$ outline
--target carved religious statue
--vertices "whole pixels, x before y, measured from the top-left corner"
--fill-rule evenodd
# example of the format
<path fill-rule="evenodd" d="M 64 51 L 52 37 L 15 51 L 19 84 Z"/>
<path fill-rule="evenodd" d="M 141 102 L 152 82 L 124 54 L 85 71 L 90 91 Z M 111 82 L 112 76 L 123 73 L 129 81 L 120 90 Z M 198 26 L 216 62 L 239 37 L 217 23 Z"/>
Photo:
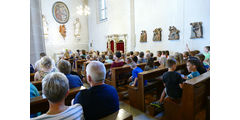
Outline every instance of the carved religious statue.
<path fill-rule="evenodd" d="M 141 31 L 140 42 L 147 42 L 147 32 L 144 30 Z"/>
<path fill-rule="evenodd" d="M 64 40 L 66 36 L 66 30 L 65 25 L 60 25 L 59 30 L 60 34 L 63 36 Z"/>
<path fill-rule="evenodd" d="M 46 19 L 44 15 L 42 15 L 42 20 L 43 28 L 44 36 L 47 36 L 48 34 L 48 21 L 47 23 Z"/>
<path fill-rule="evenodd" d="M 153 41 L 161 41 L 161 33 L 162 29 L 160 28 L 156 28 L 153 32 Z"/>
<path fill-rule="evenodd" d="M 74 24 L 74 36 L 76 37 L 80 37 L 80 32 L 81 26 L 79 18 L 76 18 Z"/>
<path fill-rule="evenodd" d="M 180 31 L 175 28 L 177 27 L 171 26 L 169 28 L 170 33 L 168 37 L 169 37 L 169 40 L 179 40 L 180 37 L 179 34 Z"/>
<path fill-rule="evenodd" d="M 191 27 L 192 25 L 191 30 L 191 38 L 190 36 L 191 39 L 198 38 L 203 38 L 202 26 L 202 22 L 193 22 L 195 23 L 190 23 Z"/>

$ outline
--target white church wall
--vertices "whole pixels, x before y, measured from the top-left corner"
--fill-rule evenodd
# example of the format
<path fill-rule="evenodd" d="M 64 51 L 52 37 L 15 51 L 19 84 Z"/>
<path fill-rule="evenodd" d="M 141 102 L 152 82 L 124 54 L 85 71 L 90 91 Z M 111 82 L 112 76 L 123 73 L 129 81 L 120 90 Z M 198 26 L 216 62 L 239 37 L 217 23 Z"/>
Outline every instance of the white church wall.
<path fill-rule="evenodd" d="M 107 12 L 107 21 L 101 22 L 99 23 L 97 20 L 98 15 L 97 14 L 97 0 L 89 0 L 88 3 L 88 4 L 91 9 L 91 14 L 88 18 L 89 34 L 89 40 L 90 44 L 92 41 L 92 47 L 89 47 L 89 49 L 93 50 L 106 51 L 107 45 L 107 40 L 106 36 L 112 34 L 128 34 L 127 41 L 127 49 L 129 52 L 131 42 L 130 41 L 130 12 L 129 14 L 130 8 L 130 1 L 128 0 L 106 0 Z"/>
<path fill-rule="evenodd" d="M 75 52 L 78 49 L 84 49 L 88 50 L 88 42 L 89 44 L 88 35 L 88 23 L 87 16 L 81 16 L 76 13 L 77 9 L 76 7 L 82 4 L 80 0 L 60 0 L 66 4 L 69 10 L 70 16 L 68 21 L 65 25 L 66 29 L 66 38 L 64 39 L 61 35 L 59 31 L 59 26 L 62 25 L 55 21 L 55 20 L 52 13 L 52 7 L 55 2 L 60 1 L 58 0 L 41 0 L 42 2 L 42 14 L 45 16 L 48 23 L 48 37 L 46 40 L 45 38 L 46 50 L 47 55 L 52 56 L 54 59 L 54 53 L 59 53 L 63 51 L 65 50 L 63 49 L 70 49 Z M 76 18 L 80 18 L 81 29 L 80 34 L 80 39 L 76 39 L 74 35 L 74 25 L 73 25 Z"/>
<path fill-rule="evenodd" d="M 209 17 L 210 11 L 210 4 L 209 0 L 153 0 L 149 1 L 143 0 L 135 0 L 135 22 L 136 42 L 136 46 L 135 50 L 142 51 L 150 50 L 154 52 L 155 55 L 158 50 L 168 50 L 171 52 L 182 52 L 186 50 L 186 43 L 188 43 L 191 50 L 200 50 L 202 53 L 204 46 L 210 45 L 210 21 Z M 193 22 L 199 22 L 203 22 L 203 38 L 195 39 L 190 39 L 191 32 L 191 28 L 190 23 Z M 169 30 L 169 26 L 175 26 L 180 32 L 180 40 L 168 40 Z M 158 27 L 162 27 L 162 41 L 152 41 L 153 35 L 153 30 Z M 140 43 L 140 38 L 141 30 L 147 30 L 147 43 Z"/>
<path fill-rule="evenodd" d="M 191 50 L 200 50 L 202 53 L 204 46 L 210 45 L 210 4 L 209 0 L 153 0 L 149 1 L 145 0 L 134 0 L 134 4 L 135 24 L 136 45 L 135 50 L 142 51 L 151 50 L 155 55 L 158 50 L 166 50 L 168 49 L 171 53 L 176 51 L 181 52 L 186 51 L 186 43 L 188 43 Z M 107 0 L 107 14 L 108 20 L 105 22 L 97 23 L 97 14 L 96 10 L 97 4 L 97 0 L 90 0 L 88 4 L 91 9 L 91 14 L 88 19 L 89 31 L 89 42 L 93 43 L 90 49 L 104 51 L 106 50 L 107 39 L 105 38 L 107 34 L 128 33 L 127 46 L 127 50 L 130 51 L 132 42 L 131 39 L 131 34 L 130 5 L 130 0 Z M 190 22 L 200 22 L 200 20 L 203 24 L 203 38 L 195 39 L 190 39 L 191 29 Z M 175 26 L 180 32 L 180 40 L 168 40 L 169 30 L 169 26 Z M 153 30 L 158 27 L 162 27 L 162 41 L 152 41 L 153 34 Z M 141 30 L 147 30 L 147 37 L 148 41 L 145 43 L 140 43 L 140 38 Z"/>

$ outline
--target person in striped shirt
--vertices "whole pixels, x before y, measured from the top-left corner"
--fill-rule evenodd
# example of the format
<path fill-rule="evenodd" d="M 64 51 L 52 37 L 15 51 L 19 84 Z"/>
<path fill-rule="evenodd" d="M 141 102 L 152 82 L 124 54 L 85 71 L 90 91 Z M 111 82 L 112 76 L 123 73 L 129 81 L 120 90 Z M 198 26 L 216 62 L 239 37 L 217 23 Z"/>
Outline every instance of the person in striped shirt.
<path fill-rule="evenodd" d="M 66 106 L 65 103 L 65 98 L 67 97 L 69 90 L 69 85 L 68 80 L 65 75 L 59 72 L 52 72 L 54 73 L 49 73 L 49 74 L 45 76 L 42 82 L 42 91 L 48 100 L 49 104 L 49 110 L 44 114 L 35 118 L 32 118 L 32 120 L 58 120 L 62 119 L 67 120 L 84 120 L 83 110 L 81 105 L 79 104 L 75 104 L 72 106 Z"/>

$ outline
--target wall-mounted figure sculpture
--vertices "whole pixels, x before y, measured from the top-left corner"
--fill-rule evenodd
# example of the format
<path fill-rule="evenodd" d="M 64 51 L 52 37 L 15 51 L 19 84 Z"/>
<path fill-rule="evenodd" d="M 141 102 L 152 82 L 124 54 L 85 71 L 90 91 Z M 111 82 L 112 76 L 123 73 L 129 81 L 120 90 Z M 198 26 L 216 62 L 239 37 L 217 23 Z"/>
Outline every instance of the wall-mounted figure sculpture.
<path fill-rule="evenodd" d="M 140 42 L 147 42 L 147 32 L 144 30 L 141 31 Z"/>
<path fill-rule="evenodd" d="M 161 41 L 161 40 L 162 34 L 161 36 L 162 29 L 160 28 L 156 28 L 153 32 L 153 41 Z"/>
<path fill-rule="evenodd" d="M 66 30 L 65 25 L 60 25 L 59 30 L 60 34 L 63 36 L 64 40 L 66 36 Z"/>
<path fill-rule="evenodd" d="M 190 36 L 191 39 L 198 38 L 203 38 L 202 22 L 193 22 L 195 23 L 190 23 L 191 27 L 192 25 L 191 30 L 191 38 Z"/>
<path fill-rule="evenodd" d="M 48 23 L 44 15 L 42 15 L 42 21 L 43 29 L 44 37 L 46 38 L 48 35 Z"/>
<path fill-rule="evenodd" d="M 76 18 L 74 22 L 74 36 L 76 37 L 80 37 L 80 32 L 81 26 L 79 18 Z"/>
<path fill-rule="evenodd" d="M 179 34 L 180 31 L 175 28 L 177 27 L 171 26 L 169 28 L 170 33 L 168 37 L 169 37 L 169 40 L 179 40 L 180 37 Z"/>

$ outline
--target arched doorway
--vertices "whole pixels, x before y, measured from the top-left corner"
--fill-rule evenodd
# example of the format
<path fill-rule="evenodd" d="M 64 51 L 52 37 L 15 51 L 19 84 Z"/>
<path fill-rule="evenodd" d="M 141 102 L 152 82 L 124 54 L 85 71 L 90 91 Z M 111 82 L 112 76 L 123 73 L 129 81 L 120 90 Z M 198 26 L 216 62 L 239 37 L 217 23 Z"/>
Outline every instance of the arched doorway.
<path fill-rule="evenodd" d="M 127 44 L 126 46 L 127 37 L 126 39 L 127 35 L 128 34 L 114 34 L 112 35 L 108 35 L 107 38 L 108 39 L 107 42 L 107 50 L 111 50 L 112 52 L 121 51 L 124 53 L 127 52 L 126 49 Z"/>

